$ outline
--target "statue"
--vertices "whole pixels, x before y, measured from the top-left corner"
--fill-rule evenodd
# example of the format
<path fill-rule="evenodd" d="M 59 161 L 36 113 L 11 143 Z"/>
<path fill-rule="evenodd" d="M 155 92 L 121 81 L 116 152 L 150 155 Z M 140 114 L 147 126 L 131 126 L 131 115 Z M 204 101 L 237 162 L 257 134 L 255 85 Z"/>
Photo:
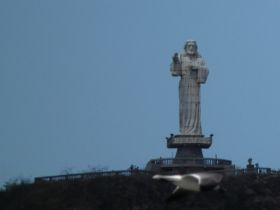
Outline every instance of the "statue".
<path fill-rule="evenodd" d="M 198 53 L 197 49 L 198 49 L 196 41 L 190 40 L 186 42 L 184 49 L 185 53 L 178 55 L 178 53 L 175 53 L 172 59 L 171 70 L 172 76 L 179 76 L 181 77 L 179 85 L 179 109 L 180 133 L 184 135 L 197 135 L 202 136 L 202 131 L 200 117 L 200 84 L 206 83 L 207 77 L 209 72 L 205 63 L 201 56 Z"/>
<path fill-rule="evenodd" d="M 202 132 L 200 114 L 200 85 L 206 82 L 209 72 L 204 61 L 197 51 L 197 42 L 190 40 L 186 42 L 184 48 L 185 52 L 181 53 L 175 53 L 172 58 L 171 69 L 171 75 L 180 77 L 179 90 L 179 106 L 180 132 L 176 134 L 171 133 L 170 136 L 166 137 L 167 148 L 177 148 L 175 158 L 162 159 L 162 158 L 150 160 L 146 166 L 146 170 L 164 173 L 168 172 L 174 174 L 192 172 L 198 170 L 198 171 L 222 169 L 233 169 L 232 164 L 230 160 L 226 160 L 215 158 L 204 158 L 203 155 L 202 149 L 208 149 L 212 144 L 213 133 L 209 137 L 205 137 Z"/>

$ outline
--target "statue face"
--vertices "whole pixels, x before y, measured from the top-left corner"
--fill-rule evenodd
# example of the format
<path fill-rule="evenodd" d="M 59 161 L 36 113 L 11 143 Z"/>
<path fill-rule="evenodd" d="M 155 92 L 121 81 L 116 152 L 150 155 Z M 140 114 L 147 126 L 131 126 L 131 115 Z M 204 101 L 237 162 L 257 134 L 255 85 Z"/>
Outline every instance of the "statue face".
<path fill-rule="evenodd" d="M 190 55 L 194 55 L 197 54 L 197 46 L 195 42 L 188 42 L 186 45 L 185 49 L 186 53 Z"/>

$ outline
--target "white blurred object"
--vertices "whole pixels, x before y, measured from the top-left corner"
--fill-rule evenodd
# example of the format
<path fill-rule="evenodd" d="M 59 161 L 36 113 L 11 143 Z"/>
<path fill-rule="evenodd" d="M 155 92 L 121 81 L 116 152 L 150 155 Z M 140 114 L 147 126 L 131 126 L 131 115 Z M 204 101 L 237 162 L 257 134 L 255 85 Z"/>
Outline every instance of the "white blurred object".
<path fill-rule="evenodd" d="M 192 173 L 183 175 L 154 175 L 153 178 L 154 179 L 162 180 L 171 182 L 175 185 L 177 186 L 173 193 L 174 194 L 179 190 L 184 190 L 193 191 L 197 192 L 202 191 L 216 190 L 221 189 L 219 185 L 223 177 L 223 175 L 218 173 L 212 172 L 200 172 L 196 173 Z"/>

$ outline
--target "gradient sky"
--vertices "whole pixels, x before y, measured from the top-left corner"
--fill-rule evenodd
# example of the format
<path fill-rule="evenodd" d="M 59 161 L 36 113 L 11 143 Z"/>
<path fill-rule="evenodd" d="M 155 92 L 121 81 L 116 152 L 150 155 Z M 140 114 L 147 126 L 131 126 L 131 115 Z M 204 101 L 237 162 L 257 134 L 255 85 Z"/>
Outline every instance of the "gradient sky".
<path fill-rule="evenodd" d="M 143 167 L 150 158 L 175 156 L 175 150 L 167 149 L 165 137 L 172 133 L 178 133 L 178 78 L 170 76 L 169 67 L 172 55 L 176 52 L 182 52 L 186 39 L 195 39 L 210 71 L 207 83 L 202 86 L 202 127 L 205 135 L 214 134 L 214 141 L 212 147 L 204 153 L 205 157 L 217 157 L 232 160 L 238 167 L 244 167 L 250 157 L 261 166 L 279 169 L 280 131 L 279 63 L 280 35 L 280 0 L 236 0 L 232 1 L 216 0 L 207 1 L 197 0 L 178 0 L 174 1 L 160 0 L 80 0 L 1 0 L 0 5 L 0 97 L 0 185 L 11 179 L 61 174 L 66 170 L 74 172 L 88 171 L 92 168 L 106 168 L 110 170 L 127 169 L 131 163 Z"/>

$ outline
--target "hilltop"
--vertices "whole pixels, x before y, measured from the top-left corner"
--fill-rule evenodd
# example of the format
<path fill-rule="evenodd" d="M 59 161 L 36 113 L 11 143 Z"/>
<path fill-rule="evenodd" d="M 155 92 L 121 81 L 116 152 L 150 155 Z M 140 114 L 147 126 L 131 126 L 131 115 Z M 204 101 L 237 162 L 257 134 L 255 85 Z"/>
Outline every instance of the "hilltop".
<path fill-rule="evenodd" d="M 169 196 L 174 188 L 172 184 L 154 180 L 148 175 L 134 175 L 132 176 L 108 176 L 85 180 L 79 180 L 52 182 L 43 182 L 39 183 L 10 185 L 4 190 L 0 191 L 0 209 L 4 210 L 101 210 L 177 210 L 181 209 L 198 210 L 220 210 L 224 209 L 235 210 L 249 210 L 280 209 L 280 176 L 258 175 L 248 175 L 225 177 L 222 182 L 223 191 L 219 192 L 215 191 L 199 193 L 194 193 L 188 192 L 177 200 L 171 201 L 166 200 Z"/>

